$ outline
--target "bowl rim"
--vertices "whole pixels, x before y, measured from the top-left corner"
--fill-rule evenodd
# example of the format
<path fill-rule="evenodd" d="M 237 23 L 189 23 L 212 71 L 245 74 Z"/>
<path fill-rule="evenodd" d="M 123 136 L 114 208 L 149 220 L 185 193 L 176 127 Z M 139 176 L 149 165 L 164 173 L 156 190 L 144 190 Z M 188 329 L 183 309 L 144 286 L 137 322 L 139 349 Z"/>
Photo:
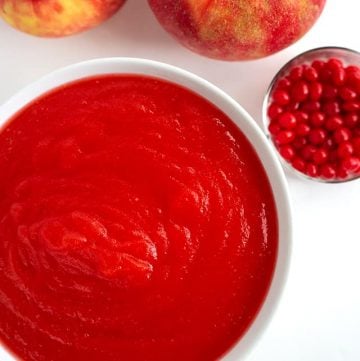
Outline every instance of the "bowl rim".
<path fill-rule="evenodd" d="M 272 147 L 275 151 L 282 165 L 290 172 L 300 178 L 326 184 L 338 184 L 351 182 L 360 180 L 360 175 L 357 175 L 352 178 L 344 179 L 331 179 L 329 180 L 317 177 L 312 177 L 297 170 L 281 156 L 275 145 L 271 135 L 268 129 L 269 119 L 267 112 L 270 101 L 270 96 L 276 83 L 292 65 L 302 58 L 305 58 L 309 55 L 321 52 L 333 51 L 349 53 L 359 57 L 359 64 L 360 62 L 360 52 L 356 50 L 349 48 L 338 46 L 323 46 L 321 47 L 311 48 L 294 56 L 289 60 L 276 72 L 267 88 L 262 107 L 262 120 L 261 124 L 264 132 Z"/>
<path fill-rule="evenodd" d="M 135 58 L 102 58 L 85 61 L 61 68 L 43 77 L 27 86 L 21 90 L 0 107 L 0 128 L 6 125 L 10 118 L 25 106 L 43 94 L 60 86 L 79 79 L 108 74 L 135 74 L 156 77 L 178 84 L 198 94 L 212 103 L 225 113 L 244 134 L 256 152 L 267 174 L 274 195 L 278 219 L 278 250 L 274 273 L 267 295 L 258 313 L 243 336 L 238 340 L 236 344 L 220 358 L 224 361 L 233 361 L 246 357 L 258 342 L 271 320 L 279 304 L 288 277 L 291 253 L 292 239 L 292 214 L 288 186 L 284 173 L 276 153 L 259 127 L 249 114 L 231 97 L 222 90 L 206 80 L 190 72 L 175 66 L 147 59 Z M 5 347 L 0 345 L 7 353 L 9 360 L 16 360 Z"/>

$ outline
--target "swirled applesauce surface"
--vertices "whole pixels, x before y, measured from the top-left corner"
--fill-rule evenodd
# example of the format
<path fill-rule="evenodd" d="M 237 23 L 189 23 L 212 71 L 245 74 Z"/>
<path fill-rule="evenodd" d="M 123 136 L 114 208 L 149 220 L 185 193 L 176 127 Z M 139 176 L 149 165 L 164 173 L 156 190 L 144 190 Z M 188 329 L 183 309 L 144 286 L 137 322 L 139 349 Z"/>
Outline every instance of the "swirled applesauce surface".
<path fill-rule="evenodd" d="M 225 114 L 206 100 L 185 88 L 159 79 L 133 75 L 110 75 L 84 79 L 58 88 L 32 102 L 12 118 L 0 132 L 0 342 L 22 361 L 217 361 L 242 337 L 256 316 L 267 294 L 276 263 L 278 236 L 277 214 L 271 188 L 262 164 L 247 139 Z"/>

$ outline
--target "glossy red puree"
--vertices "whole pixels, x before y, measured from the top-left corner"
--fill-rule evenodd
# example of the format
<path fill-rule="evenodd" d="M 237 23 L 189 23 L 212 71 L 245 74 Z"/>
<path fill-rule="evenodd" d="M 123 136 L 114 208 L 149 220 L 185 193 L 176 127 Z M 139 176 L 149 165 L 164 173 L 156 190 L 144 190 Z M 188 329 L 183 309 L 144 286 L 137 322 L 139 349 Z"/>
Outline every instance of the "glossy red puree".
<path fill-rule="evenodd" d="M 258 312 L 271 282 L 277 251 L 277 218 L 272 192 L 260 161 L 243 135 L 223 113 L 207 101 L 186 89 L 160 80 L 137 76 L 108 76 L 79 81 L 49 93 L 22 110 L 0 133 L 0 336 L 5 345 L 23 360 L 31 361 L 168 361 L 215 360 L 225 353 L 244 333 Z"/>

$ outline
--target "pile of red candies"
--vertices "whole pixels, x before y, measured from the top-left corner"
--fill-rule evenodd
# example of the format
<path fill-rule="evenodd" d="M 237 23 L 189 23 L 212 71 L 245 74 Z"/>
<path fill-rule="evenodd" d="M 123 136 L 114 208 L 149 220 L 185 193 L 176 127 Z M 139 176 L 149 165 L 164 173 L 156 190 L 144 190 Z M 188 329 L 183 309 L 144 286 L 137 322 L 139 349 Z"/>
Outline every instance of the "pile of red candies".
<path fill-rule="evenodd" d="M 281 156 L 297 170 L 311 177 L 329 180 L 346 180 L 360 175 L 360 68 L 356 66 L 345 66 L 337 57 L 326 60 L 316 60 L 311 63 L 295 66 L 284 76 L 278 80 L 271 91 L 268 112 L 269 124 L 268 129 L 275 145 Z"/>

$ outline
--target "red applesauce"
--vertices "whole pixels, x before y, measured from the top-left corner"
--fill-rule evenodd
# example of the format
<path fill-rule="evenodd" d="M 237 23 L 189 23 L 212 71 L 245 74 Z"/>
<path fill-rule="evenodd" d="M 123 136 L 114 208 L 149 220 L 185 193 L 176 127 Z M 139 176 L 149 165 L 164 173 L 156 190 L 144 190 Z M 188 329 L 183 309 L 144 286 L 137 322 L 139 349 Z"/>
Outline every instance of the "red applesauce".
<path fill-rule="evenodd" d="M 274 272 L 278 242 L 278 224 L 273 194 L 262 164 L 246 138 L 225 114 L 203 98 L 177 85 L 154 78 L 132 75 L 110 75 L 84 79 L 58 88 L 37 99 L 12 118 L 0 132 L 0 340 L 21 361 L 216 361 L 240 339 L 254 319 L 266 296 Z"/>

